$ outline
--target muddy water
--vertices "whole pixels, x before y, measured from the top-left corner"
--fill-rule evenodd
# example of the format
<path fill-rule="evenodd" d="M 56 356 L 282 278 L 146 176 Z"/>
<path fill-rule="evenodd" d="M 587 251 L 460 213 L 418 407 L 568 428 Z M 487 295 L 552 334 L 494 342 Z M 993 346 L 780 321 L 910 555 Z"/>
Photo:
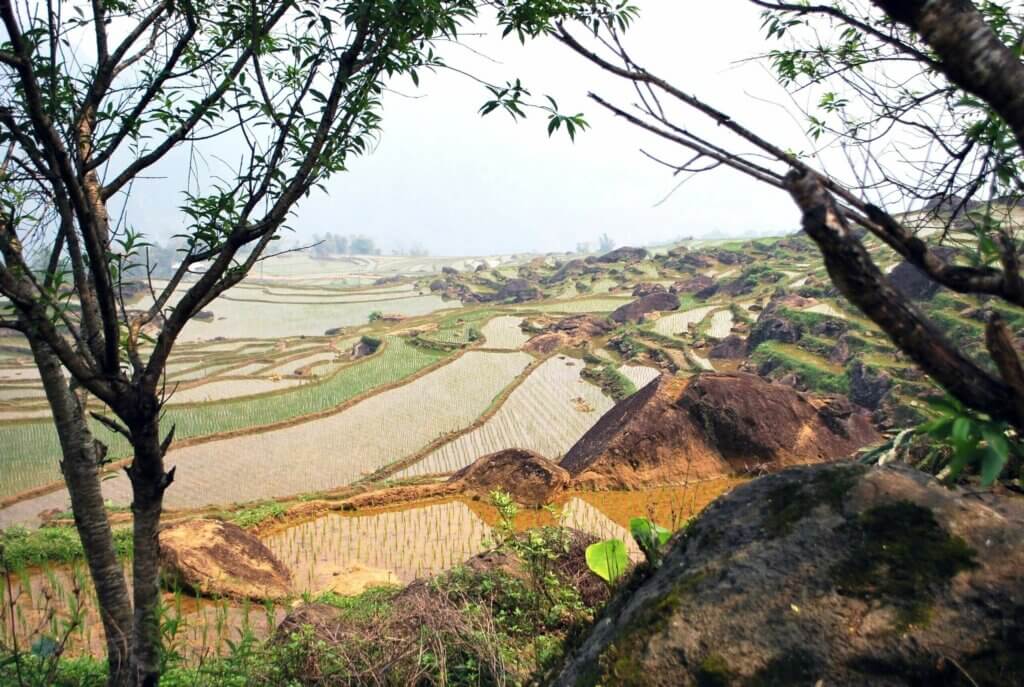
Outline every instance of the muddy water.
<path fill-rule="evenodd" d="M 405 582 L 447 570 L 486 549 L 499 514 L 485 502 L 468 499 L 451 499 L 355 513 L 332 513 L 310 521 L 285 527 L 264 537 L 264 542 L 293 572 L 295 595 L 316 594 L 327 589 L 353 565 L 389 572 L 397 581 Z M 103 635 L 95 605 L 95 594 L 85 567 L 79 565 L 32 571 L 0 580 L 0 645 L 11 646 L 13 636 L 23 648 L 40 635 L 67 637 L 67 654 L 103 653 Z M 605 538 L 618 537 L 627 543 L 635 560 L 641 555 L 627 532 L 630 517 L 647 516 L 674 530 L 718 496 L 741 481 L 722 479 L 683 486 L 624 492 L 581 492 L 568 494 L 554 505 L 561 523 Z M 168 593 L 163 595 L 165 627 L 174 649 L 192 662 L 227 651 L 229 641 L 236 641 L 246 632 L 265 638 L 287 613 L 286 606 L 203 599 Z M 523 509 L 516 518 L 517 530 L 554 523 L 557 518 L 545 510 Z"/>

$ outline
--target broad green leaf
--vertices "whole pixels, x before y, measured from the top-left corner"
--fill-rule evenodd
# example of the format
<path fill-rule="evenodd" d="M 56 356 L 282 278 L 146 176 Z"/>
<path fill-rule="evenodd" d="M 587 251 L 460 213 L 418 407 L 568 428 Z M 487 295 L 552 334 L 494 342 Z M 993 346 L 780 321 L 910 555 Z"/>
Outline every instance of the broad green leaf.
<path fill-rule="evenodd" d="M 962 443 L 967 443 L 970 438 L 972 426 L 972 420 L 965 416 L 958 416 L 953 423 L 952 437 L 955 442 Z"/>
<path fill-rule="evenodd" d="M 982 434 L 988 445 L 1000 458 L 1005 463 L 1009 455 L 1010 447 L 1009 442 L 1003 432 L 991 427 L 982 427 Z"/>
<path fill-rule="evenodd" d="M 632 518 L 630 521 L 630 531 L 632 535 L 639 543 L 641 539 L 656 542 L 659 546 L 667 543 L 671 536 L 671 531 L 654 523 L 647 518 Z"/>
<path fill-rule="evenodd" d="M 991 445 L 982 451 L 981 464 L 981 471 L 982 485 L 987 487 L 991 485 L 998 477 L 1006 463 L 1006 454 L 1000 455 Z"/>
<path fill-rule="evenodd" d="M 609 539 L 589 545 L 585 553 L 586 562 L 590 570 L 610 584 L 614 583 L 617 579 L 623 575 L 628 567 L 629 561 L 625 544 L 619 539 Z"/>

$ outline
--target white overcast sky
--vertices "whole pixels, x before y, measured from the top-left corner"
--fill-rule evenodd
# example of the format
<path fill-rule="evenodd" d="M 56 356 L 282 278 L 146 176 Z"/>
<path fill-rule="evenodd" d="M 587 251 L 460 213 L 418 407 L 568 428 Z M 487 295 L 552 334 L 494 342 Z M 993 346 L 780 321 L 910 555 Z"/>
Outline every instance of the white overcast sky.
<path fill-rule="evenodd" d="M 350 171 L 330 179 L 327 194 L 317 192 L 303 200 L 291 225 L 300 241 L 322 232 L 371 235 L 385 251 L 420 243 L 434 255 L 474 255 L 529 251 L 565 251 L 607 232 L 619 245 L 656 243 L 688 235 L 786 233 L 797 229 L 798 215 L 786 195 L 721 169 L 690 180 L 661 205 L 656 205 L 676 184 L 668 170 L 641 156 L 640 146 L 680 163 L 686 156 L 608 114 L 586 98 L 589 89 L 627 104 L 633 101 L 626 86 L 550 39 L 520 45 L 516 39 L 502 39 L 483 19 L 475 29 L 489 35 L 465 37 L 465 42 L 497 63 L 453 43 L 441 46 L 446 62 L 495 82 L 517 77 L 536 95 L 551 94 L 564 112 L 584 112 L 593 127 L 571 143 L 563 133 L 548 139 L 542 112 L 519 124 L 498 111 L 482 119 L 476 111 L 488 95 L 481 85 L 450 71 L 423 75 L 419 90 L 407 81 L 396 83 L 383 102 L 383 134 L 372 154 L 350 161 Z M 806 149 L 802 125 L 781 105 L 789 101 L 762 64 L 742 61 L 770 49 L 760 28 L 759 11 L 745 0 L 638 0 L 642 15 L 627 37 L 637 61 L 785 145 Z M 129 209 L 129 223 L 161 239 L 178 231 L 177 199 L 161 194 L 161 183 L 134 192 Z M 684 124 L 701 126 L 696 115 L 685 115 Z"/>

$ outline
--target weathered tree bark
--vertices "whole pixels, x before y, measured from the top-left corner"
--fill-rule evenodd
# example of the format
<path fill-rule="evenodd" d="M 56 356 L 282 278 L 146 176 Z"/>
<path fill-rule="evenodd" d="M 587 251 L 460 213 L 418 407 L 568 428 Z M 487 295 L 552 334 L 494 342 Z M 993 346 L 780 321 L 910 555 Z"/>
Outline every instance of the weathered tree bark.
<path fill-rule="evenodd" d="M 173 479 L 173 471 L 165 474 L 163 459 L 167 443 L 162 444 L 159 437 L 158 407 L 155 397 L 151 397 L 132 415 L 137 420 L 128 424 L 135 452 L 132 464 L 126 469 L 133 488 L 133 535 L 134 551 L 133 566 L 134 602 L 132 670 L 136 683 L 143 687 L 153 687 L 159 683 L 161 642 L 158 616 L 159 592 L 159 564 L 158 533 L 164 492 Z"/>
<path fill-rule="evenodd" d="M 107 683 L 109 687 L 125 687 L 130 684 L 129 664 L 131 644 L 132 607 L 123 570 L 117 556 L 102 494 L 99 463 L 106 448 L 92 437 L 81 403 L 64 378 L 62 368 L 56 354 L 37 336 L 28 336 L 50 406 L 63 454 L 61 467 L 70 496 L 76 526 L 95 587 L 106 641 L 109 670 Z"/>
<path fill-rule="evenodd" d="M 896 20 L 916 31 L 939 57 L 939 68 L 956 85 L 984 100 L 1010 125 L 1020 146 L 1024 148 L 1024 68 L 1019 56 L 1002 43 L 973 3 L 966 0 L 874 0 L 875 4 Z"/>
<path fill-rule="evenodd" d="M 954 396 L 970 406 L 1011 423 L 1019 430 L 1024 429 L 1024 406 L 1010 385 L 988 373 L 946 340 L 945 336 L 910 302 L 891 285 L 874 263 L 865 248 L 853 234 L 844 216 L 818 177 L 794 170 L 785 177 L 786 186 L 803 214 L 802 227 L 819 247 L 831 280 L 845 297 L 857 306 L 891 338 L 898 348 L 907 354 L 930 376 Z M 998 327 L 998 320 L 990 326 Z"/>

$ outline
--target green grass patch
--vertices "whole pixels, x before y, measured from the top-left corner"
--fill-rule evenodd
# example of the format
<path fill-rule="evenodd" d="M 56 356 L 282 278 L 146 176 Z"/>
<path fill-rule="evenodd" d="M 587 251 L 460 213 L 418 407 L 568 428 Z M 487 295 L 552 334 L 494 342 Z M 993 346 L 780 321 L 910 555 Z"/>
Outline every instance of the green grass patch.
<path fill-rule="evenodd" d="M 0 548 L 2 552 L 0 559 L 0 568 L 13 571 L 55 563 L 68 563 L 84 558 L 84 552 L 77 530 L 73 527 L 62 526 L 56 527 L 44 527 L 37 530 L 31 530 L 15 526 L 0 532 Z M 114 530 L 114 543 L 118 556 L 123 559 L 132 556 L 132 528 L 120 528 Z"/>
<path fill-rule="evenodd" d="M 766 341 L 759 345 L 752 355 L 750 360 L 759 365 L 769 362 L 774 370 L 780 368 L 795 373 L 812 390 L 826 393 L 849 394 L 849 380 L 842 369 L 822 358 L 792 345 L 771 341 Z"/>

